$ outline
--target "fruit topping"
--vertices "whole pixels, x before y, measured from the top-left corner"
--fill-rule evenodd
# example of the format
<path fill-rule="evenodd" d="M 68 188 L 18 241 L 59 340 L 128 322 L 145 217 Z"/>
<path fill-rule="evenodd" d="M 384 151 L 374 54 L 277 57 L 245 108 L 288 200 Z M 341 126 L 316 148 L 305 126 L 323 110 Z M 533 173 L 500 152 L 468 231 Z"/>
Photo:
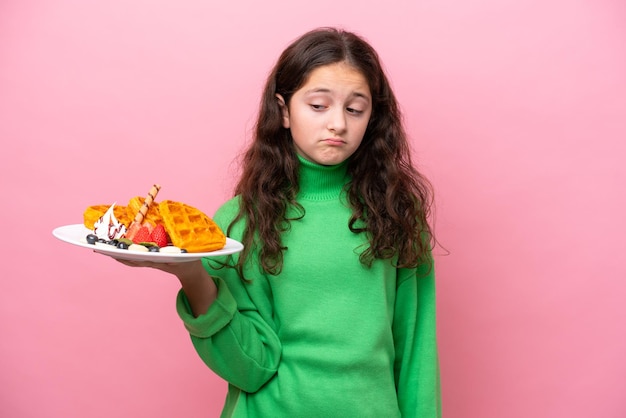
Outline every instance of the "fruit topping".
<path fill-rule="evenodd" d="M 131 244 L 128 248 L 129 251 L 135 251 L 144 252 L 148 252 L 149 250 L 148 248 L 142 245 L 138 244 Z"/>
<path fill-rule="evenodd" d="M 150 241 L 155 243 L 159 247 L 163 247 L 167 246 L 168 242 L 168 236 L 164 226 L 162 224 L 158 224 L 151 233 L 149 239 Z"/>
<path fill-rule="evenodd" d="M 151 241 L 150 238 L 150 231 L 148 227 L 146 226 L 141 226 L 135 234 L 131 239 L 133 243 L 138 244 L 142 242 L 147 242 Z"/>

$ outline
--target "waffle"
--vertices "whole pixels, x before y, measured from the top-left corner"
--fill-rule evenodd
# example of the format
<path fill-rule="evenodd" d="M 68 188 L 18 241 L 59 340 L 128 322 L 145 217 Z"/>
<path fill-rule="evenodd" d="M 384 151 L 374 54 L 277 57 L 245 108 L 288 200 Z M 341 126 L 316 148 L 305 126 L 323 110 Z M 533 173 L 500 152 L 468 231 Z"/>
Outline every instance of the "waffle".
<path fill-rule="evenodd" d="M 94 228 L 94 224 L 104 215 L 111 205 L 93 205 L 86 208 L 83 214 L 84 226 L 91 230 Z M 132 221 L 133 217 L 128 215 L 127 207 L 115 205 L 114 210 L 114 214 L 118 221 L 128 227 Z"/>
<path fill-rule="evenodd" d="M 158 204 L 161 217 L 166 230 L 173 244 L 190 252 L 208 252 L 218 250 L 224 247 L 226 243 L 226 238 L 224 234 L 214 221 L 201 211 L 184 203 L 168 200 L 164 200 Z"/>
<path fill-rule="evenodd" d="M 137 196 L 132 198 L 128 203 L 126 207 L 127 217 L 132 221 L 140 210 L 145 200 L 145 198 Z M 143 219 L 148 221 L 154 226 L 163 222 L 160 214 L 159 207 L 156 203 L 150 205 L 146 214 Z"/>

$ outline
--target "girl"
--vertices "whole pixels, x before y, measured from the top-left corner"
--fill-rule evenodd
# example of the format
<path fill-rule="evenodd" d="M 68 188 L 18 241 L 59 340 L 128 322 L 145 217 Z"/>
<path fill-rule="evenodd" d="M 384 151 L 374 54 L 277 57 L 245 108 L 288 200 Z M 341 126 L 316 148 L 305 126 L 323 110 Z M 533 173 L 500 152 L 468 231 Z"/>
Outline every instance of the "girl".
<path fill-rule="evenodd" d="M 177 298 L 177 310 L 191 336 L 194 347 L 205 363 L 230 384 L 222 417 L 304 418 L 309 417 L 436 417 L 441 416 L 436 338 L 434 270 L 430 249 L 433 238 L 427 221 L 432 197 L 429 183 L 412 167 L 409 148 L 396 100 L 374 49 L 356 34 L 326 27 L 304 34 L 283 52 L 268 79 L 264 90 L 254 139 L 243 159 L 243 173 L 236 187 L 234 198 L 224 204 L 213 217 L 229 236 L 244 243 L 245 249 L 237 256 L 170 265 L 123 261 L 127 265 L 155 267 L 176 275 L 183 286 Z"/>

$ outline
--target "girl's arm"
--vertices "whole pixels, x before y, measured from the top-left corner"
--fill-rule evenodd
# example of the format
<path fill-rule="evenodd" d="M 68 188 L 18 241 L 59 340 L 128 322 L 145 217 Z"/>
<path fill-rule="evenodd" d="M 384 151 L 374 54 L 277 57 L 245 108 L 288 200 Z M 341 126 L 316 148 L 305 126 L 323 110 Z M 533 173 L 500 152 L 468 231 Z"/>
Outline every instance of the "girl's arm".
<path fill-rule="evenodd" d="M 217 286 L 200 261 L 185 263 L 190 265 L 176 273 L 182 287 L 182 290 L 185 294 L 189 303 L 192 314 L 196 317 L 206 313 L 211 305 L 217 297 Z"/>
<path fill-rule="evenodd" d="M 245 285 L 232 269 L 228 271 L 220 271 L 220 276 L 214 276 L 212 280 L 217 288 L 217 296 L 205 313 L 198 316 L 194 315 L 190 300 L 184 289 L 179 294 L 177 300 L 177 311 L 190 335 L 193 344 L 200 357 L 214 372 L 234 386 L 246 392 L 255 392 L 276 374 L 281 357 L 282 347 L 272 319 L 267 295 L 260 289 L 252 290 Z"/>
<path fill-rule="evenodd" d="M 393 329 L 396 348 L 395 370 L 398 399 L 403 418 L 441 418 L 441 404 L 440 381 L 436 329 L 436 307 L 434 266 L 423 265 L 415 269 L 399 269 Z"/>

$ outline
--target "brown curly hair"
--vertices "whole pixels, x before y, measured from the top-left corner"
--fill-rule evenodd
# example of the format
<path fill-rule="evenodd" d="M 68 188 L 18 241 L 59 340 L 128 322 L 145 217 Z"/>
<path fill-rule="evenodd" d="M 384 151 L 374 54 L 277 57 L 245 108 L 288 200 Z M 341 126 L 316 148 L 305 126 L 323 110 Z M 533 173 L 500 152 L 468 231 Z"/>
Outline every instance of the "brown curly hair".
<path fill-rule="evenodd" d="M 348 172 L 352 180 L 345 186 L 352 213 L 348 226 L 353 233 L 367 233 L 369 246 L 360 255 L 361 262 L 368 266 L 376 259 L 389 259 L 397 257 L 397 267 L 413 267 L 430 260 L 430 249 L 433 238 L 428 220 L 432 202 L 432 188 L 428 180 L 415 169 L 411 161 L 410 149 L 397 102 L 376 52 L 366 41 L 354 33 L 334 28 L 319 28 L 304 34 L 285 49 L 268 77 L 261 100 L 253 141 L 242 157 L 242 173 L 234 194 L 240 196 L 240 211 L 228 229 L 228 233 L 236 222 L 244 219 L 245 225 L 242 240 L 245 246 L 236 266 L 242 278 L 244 264 L 252 251 L 258 250 L 261 267 L 267 274 L 279 274 L 282 268 L 284 246 L 281 240 L 281 233 L 288 229 L 290 221 L 286 216 L 288 207 L 295 207 L 303 217 L 304 210 L 295 199 L 299 189 L 299 162 L 289 129 L 285 129 L 281 122 L 281 113 L 276 96 L 280 94 L 287 104 L 294 93 L 305 84 L 310 73 L 318 67 L 341 62 L 347 63 L 363 74 L 368 81 L 373 101 L 372 112 L 362 143 L 348 161 Z"/>

